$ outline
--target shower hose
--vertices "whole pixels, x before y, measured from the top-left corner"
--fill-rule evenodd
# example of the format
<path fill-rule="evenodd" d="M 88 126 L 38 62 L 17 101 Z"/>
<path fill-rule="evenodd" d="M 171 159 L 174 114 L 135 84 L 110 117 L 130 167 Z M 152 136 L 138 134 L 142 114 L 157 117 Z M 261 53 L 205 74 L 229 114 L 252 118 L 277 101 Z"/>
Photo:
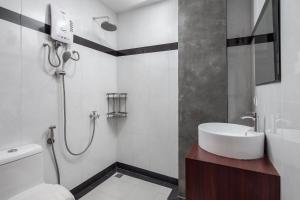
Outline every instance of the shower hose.
<path fill-rule="evenodd" d="M 96 117 L 90 117 L 93 121 L 93 127 L 91 139 L 89 141 L 87 146 L 80 152 L 76 153 L 71 150 L 68 144 L 67 137 L 67 121 L 66 104 L 66 100 L 65 79 L 65 73 L 63 72 L 58 74 L 61 75 L 62 79 L 63 100 L 63 116 L 64 136 L 64 143 L 68 153 L 74 156 L 79 156 L 83 154 L 89 149 L 92 144 L 95 135 Z M 54 137 L 49 139 L 50 140 L 48 144 L 51 144 L 51 148 L 53 156 L 57 178 L 58 184 L 62 183 L 61 182 L 60 172 L 58 163 L 55 150 L 54 143 Z M 59 43 L 55 43 L 56 48 L 55 46 L 54 52 L 55 50 L 55 55 L 57 58 L 58 63 L 56 64 L 52 63 L 50 57 L 50 45 L 45 43 L 46 44 L 43 44 L 44 47 L 48 47 L 48 61 L 52 67 L 57 68 L 61 65 L 61 60 L 58 54 L 58 49 L 61 45 Z M 77 51 L 73 51 L 74 54 L 77 54 L 77 58 L 74 58 L 70 57 L 72 60 L 77 61 L 80 59 L 79 53 Z M 67 60 L 63 62 L 65 63 Z"/>
<path fill-rule="evenodd" d="M 92 118 L 93 120 L 93 127 L 92 136 L 88 144 L 84 149 L 84 150 L 78 153 L 74 153 L 70 148 L 67 141 L 67 125 L 66 106 L 66 100 L 65 83 L 64 74 L 62 74 L 62 78 L 63 94 L 63 109 L 64 133 L 64 143 L 68 153 L 74 156 L 79 156 L 83 154 L 88 150 L 92 143 L 94 139 L 95 134 L 95 130 L 96 118 Z M 54 145 L 54 139 L 53 139 L 50 144 L 51 144 L 51 147 L 54 160 L 55 168 L 56 171 L 58 184 L 62 183 L 61 182 L 60 172 L 57 159 L 55 150 Z"/>
<path fill-rule="evenodd" d="M 63 98 L 63 112 L 64 130 L 64 140 L 65 146 L 69 154 L 73 155 L 74 156 L 79 156 L 83 154 L 88 150 L 92 143 L 94 139 L 95 134 L 95 130 L 96 118 L 92 118 L 93 120 L 93 128 L 92 135 L 91 139 L 90 139 L 88 144 L 81 152 L 75 153 L 71 150 L 68 144 L 67 137 L 67 122 L 66 105 L 66 96 L 65 85 L 65 81 L 64 74 L 62 74 L 62 80 Z"/>
<path fill-rule="evenodd" d="M 57 181 L 59 185 L 61 183 L 60 178 L 61 180 L 60 176 L 60 172 L 57 159 L 55 150 L 54 145 L 54 141 L 52 144 L 51 142 L 51 147 L 53 155 L 55 166 L 55 168 L 57 176 Z"/>

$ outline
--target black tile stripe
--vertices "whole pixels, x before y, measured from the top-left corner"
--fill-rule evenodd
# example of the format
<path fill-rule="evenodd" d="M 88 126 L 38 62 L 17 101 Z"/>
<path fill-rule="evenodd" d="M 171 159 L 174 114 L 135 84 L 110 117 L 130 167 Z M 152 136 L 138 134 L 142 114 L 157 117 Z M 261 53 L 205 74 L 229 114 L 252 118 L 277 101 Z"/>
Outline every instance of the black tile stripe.
<path fill-rule="evenodd" d="M 273 42 L 275 41 L 275 37 L 274 33 L 267 33 L 269 34 L 264 34 L 252 36 L 244 37 L 237 38 L 227 39 L 227 47 L 240 46 L 247 45 L 251 45 L 251 44 L 254 38 L 254 42 L 255 44 L 266 43 Z"/>
<path fill-rule="evenodd" d="M 76 187 L 74 188 L 70 191 L 74 196 L 76 200 L 80 199 L 81 197 L 85 195 L 89 192 L 91 191 L 106 180 L 112 176 L 116 171 L 116 163 L 114 163 L 100 172 L 94 176 L 90 178 Z"/>
<path fill-rule="evenodd" d="M 81 37 L 76 35 L 75 34 L 73 39 L 74 43 L 90 48 L 104 53 L 109 54 L 113 56 L 117 56 L 117 51 L 94 42 Z"/>
<path fill-rule="evenodd" d="M 74 196 L 76 200 L 80 199 L 82 197 L 94 189 L 117 172 L 136 178 L 149 182 L 157 184 L 162 186 L 171 188 L 172 190 L 171 194 L 169 195 L 168 200 L 177 200 L 178 198 L 178 180 L 174 178 L 163 175 L 146 170 L 132 166 L 122 163 L 116 162 L 97 174 L 71 190 L 71 192 Z"/>
<path fill-rule="evenodd" d="M 227 39 L 227 47 L 239 46 L 246 45 L 250 45 L 252 41 L 253 37 L 251 36 L 246 36 L 248 37 L 243 37 L 237 38 Z"/>
<path fill-rule="evenodd" d="M 174 50 L 178 49 L 178 43 L 171 43 L 152 46 L 136 48 L 131 49 L 121 50 L 118 51 L 102 45 L 81 37 L 76 35 L 74 35 L 74 43 L 93 49 L 113 56 L 121 56 L 141 54 L 146 53 L 150 53 L 164 51 Z M 39 21 L 7 9 L 2 7 L 0 7 L 0 19 L 8 21 L 24 27 L 44 33 L 49 35 L 51 30 L 51 26 L 47 24 L 45 24 Z"/>
<path fill-rule="evenodd" d="M 47 24 L 45 24 L 41 22 L 34 19 L 30 18 L 26 16 L 20 15 L 21 17 L 21 24 L 22 26 L 30 29 L 35 30 L 39 32 L 44 33 L 50 35 L 51 30 L 51 26 Z"/>
<path fill-rule="evenodd" d="M 274 33 L 268 33 L 270 34 L 266 34 L 258 35 L 254 36 L 254 40 L 255 44 L 266 43 L 272 42 L 276 41 L 274 39 Z"/>
<path fill-rule="evenodd" d="M 15 12 L 9 10 L 2 7 L 0 7 L 0 19 L 8 21 L 16 24 L 21 25 L 21 15 Z"/>
<path fill-rule="evenodd" d="M 136 48 L 121 50 L 118 51 L 117 56 L 123 56 L 134 55 L 138 54 L 151 53 L 163 51 L 177 50 L 178 48 L 178 42 L 174 42 L 176 43 L 170 43 L 158 45 L 149 46 L 145 47 Z"/>
<path fill-rule="evenodd" d="M 153 172 L 143 169 L 129 165 L 123 163 L 117 162 L 116 164 L 118 168 L 132 172 L 151 178 L 155 179 L 160 180 L 171 185 L 178 185 L 178 179 L 177 179 L 163 175 Z"/>

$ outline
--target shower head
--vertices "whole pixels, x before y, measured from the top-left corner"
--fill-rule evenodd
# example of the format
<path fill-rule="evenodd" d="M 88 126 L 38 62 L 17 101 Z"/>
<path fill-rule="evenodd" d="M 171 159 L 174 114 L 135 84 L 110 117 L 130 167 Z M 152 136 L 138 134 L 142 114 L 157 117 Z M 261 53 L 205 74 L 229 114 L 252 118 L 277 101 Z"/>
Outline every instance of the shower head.
<path fill-rule="evenodd" d="M 71 57 L 72 56 L 70 51 L 65 51 L 62 56 L 63 62 L 64 63 L 66 63 Z"/>
<path fill-rule="evenodd" d="M 93 17 L 93 21 L 94 20 L 98 23 L 97 19 L 98 20 L 100 19 L 104 19 L 106 20 L 102 22 L 100 26 L 101 26 L 101 28 L 107 31 L 108 31 L 112 32 L 117 30 L 117 26 L 109 22 L 110 17 L 106 16 L 102 16 L 104 17 Z"/>
<path fill-rule="evenodd" d="M 108 22 L 109 21 L 106 21 L 102 23 L 101 26 L 103 30 L 104 28 L 104 30 L 112 32 L 117 30 L 117 26 Z"/>

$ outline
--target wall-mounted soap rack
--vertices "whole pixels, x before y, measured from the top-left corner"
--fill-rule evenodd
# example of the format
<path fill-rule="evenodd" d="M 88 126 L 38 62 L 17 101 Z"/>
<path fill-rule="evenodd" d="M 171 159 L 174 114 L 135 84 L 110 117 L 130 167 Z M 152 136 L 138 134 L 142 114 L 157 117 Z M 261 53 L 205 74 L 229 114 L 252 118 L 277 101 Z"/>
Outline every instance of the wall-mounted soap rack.
<path fill-rule="evenodd" d="M 126 93 L 107 93 L 107 95 L 108 109 L 107 118 L 126 118 L 128 114 L 127 111 L 126 103 L 127 103 L 128 94 Z"/>

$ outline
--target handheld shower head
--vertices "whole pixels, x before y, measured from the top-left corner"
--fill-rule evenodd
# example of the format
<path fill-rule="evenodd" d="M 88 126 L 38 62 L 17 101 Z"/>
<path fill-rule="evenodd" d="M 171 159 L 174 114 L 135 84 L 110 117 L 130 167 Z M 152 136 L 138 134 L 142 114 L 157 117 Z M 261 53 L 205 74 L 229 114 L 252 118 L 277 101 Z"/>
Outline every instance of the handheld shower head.
<path fill-rule="evenodd" d="M 63 62 L 64 63 L 66 63 L 71 57 L 71 52 L 69 51 L 65 51 L 62 56 Z"/>

